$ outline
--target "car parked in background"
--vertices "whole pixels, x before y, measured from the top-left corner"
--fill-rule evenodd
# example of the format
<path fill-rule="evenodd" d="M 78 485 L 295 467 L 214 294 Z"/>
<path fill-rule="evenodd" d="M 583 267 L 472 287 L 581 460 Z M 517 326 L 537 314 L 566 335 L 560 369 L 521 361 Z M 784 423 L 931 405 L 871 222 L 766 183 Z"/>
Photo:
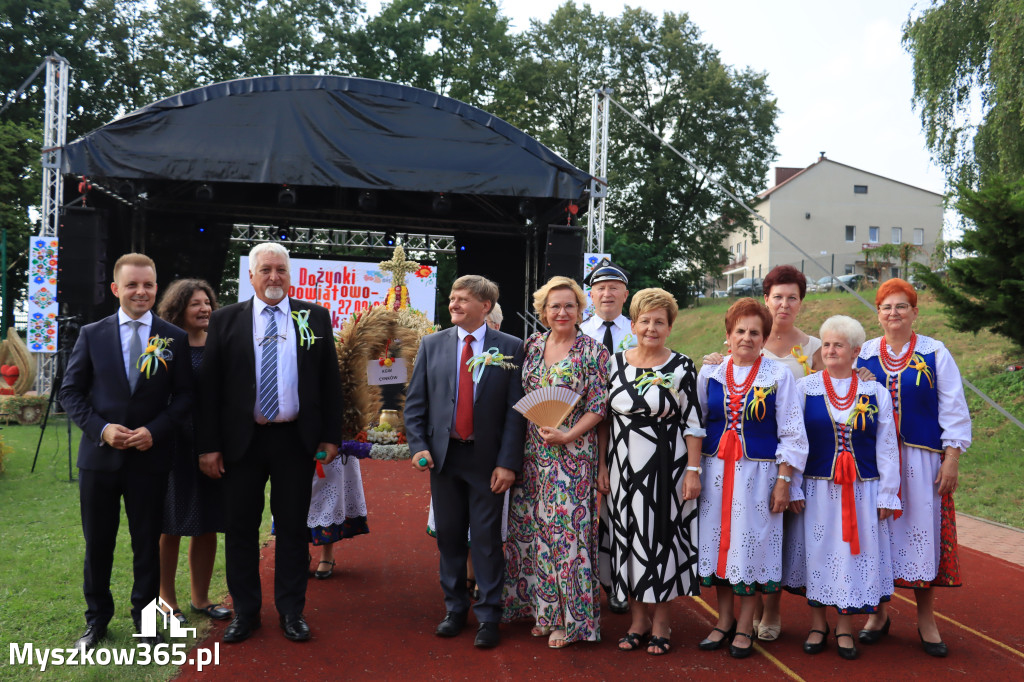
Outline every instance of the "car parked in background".
<path fill-rule="evenodd" d="M 831 291 L 834 287 L 835 276 L 831 275 L 827 275 L 820 278 L 816 281 L 809 281 L 806 289 L 810 292 L 826 292 Z"/>
<path fill-rule="evenodd" d="M 742 278 L 729 287 L 728 292 L 728 296 L 743 296 L 758 297 L 763 295 L 762 279 L 758 278 Z"/>
<path fill-rule="evenodd" d="M 874 277 L 859 273 L 840 276 L 836 279 L 850 288 L 856 291 L 878 287 L 878 280 Z M 836 285 L 836 289 L 846 291 L 841 287 Z"/>

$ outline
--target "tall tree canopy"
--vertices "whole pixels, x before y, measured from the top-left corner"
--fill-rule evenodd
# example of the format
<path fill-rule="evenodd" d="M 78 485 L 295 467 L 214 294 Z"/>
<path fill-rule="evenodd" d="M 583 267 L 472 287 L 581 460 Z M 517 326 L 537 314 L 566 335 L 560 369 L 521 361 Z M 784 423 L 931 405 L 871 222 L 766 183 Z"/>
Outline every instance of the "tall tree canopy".
<path fill-rule="evenodd" d="M 903 43 L 914 59 L 914 103 L 920 114 L 929 147 L 938 163 L 943 167 L 951 186 L 964 182 L 974 187 L 987 174 L 998 173 L 1008 177 L 1024 177 L 1024 21 L 1024 0 L 933 0 L 928 7 L 905 25 Z"/>

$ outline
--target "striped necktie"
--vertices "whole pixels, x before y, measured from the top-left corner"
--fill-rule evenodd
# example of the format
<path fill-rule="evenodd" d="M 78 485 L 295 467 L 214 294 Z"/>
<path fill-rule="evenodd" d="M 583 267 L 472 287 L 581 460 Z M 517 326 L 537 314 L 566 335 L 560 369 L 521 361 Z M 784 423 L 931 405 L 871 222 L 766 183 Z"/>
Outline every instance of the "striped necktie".
<path fill-rule="evenodd" d="M 261 371 L 259 389 L 259 398 L 260 410 L 269 423 L 275 420 L 279 413 L 278 386 L 277 374 L 278 364 L 278 332 L 275 312 L 279 310 L 276 306 L 267 306 L 263 312 L 268 315 L 262 342 Z"/>

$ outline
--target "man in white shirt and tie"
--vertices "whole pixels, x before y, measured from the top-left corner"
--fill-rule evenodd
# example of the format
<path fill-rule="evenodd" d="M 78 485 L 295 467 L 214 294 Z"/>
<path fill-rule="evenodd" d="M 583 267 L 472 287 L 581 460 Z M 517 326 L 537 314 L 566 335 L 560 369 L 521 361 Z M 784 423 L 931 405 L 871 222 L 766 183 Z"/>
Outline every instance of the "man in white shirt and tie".
<path fill-rule="evenodd" d="M 582 331 L 607 347 L 611 355 L 637 345 L 631 331 L 631 321 L 621 312 L 629 295 L 628 286 L 628 272 L 605 257 L 588 275 L 584 281 L 590 289 L 590 296 L 595 308 L 595 313 L 580 325 Z"/>

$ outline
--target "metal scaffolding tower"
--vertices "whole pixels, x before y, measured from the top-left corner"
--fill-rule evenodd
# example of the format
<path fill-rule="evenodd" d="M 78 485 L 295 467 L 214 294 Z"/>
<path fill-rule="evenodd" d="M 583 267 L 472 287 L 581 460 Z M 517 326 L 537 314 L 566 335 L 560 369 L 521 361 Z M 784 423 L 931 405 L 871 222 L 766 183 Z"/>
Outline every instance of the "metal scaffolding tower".
<path fill-rule="evenodd" d="M 604 253 L 605 206 L 608 186 L 607 179 L 607 161 L 609 116 L 608 105 L 612 90 L 608 88 L 599 88 L 593 94 L 592 107 L 590 158 L 589 172 L 593 178 L 591 182 L 588 214 L 586 252 L 591 253 Z"/>
<path fill-rule="evenodd" d="M 57 237 L 63 194 L 63 178 L 60 171 L 62 151 L 66 141 L 68 88 L 70 66 L 68 60 L 56 54 L 46 57 L 44 131 L 42 154 L 42 222 L 41 235 L 47 237 Z M 40 395 L 50 392 L 56 370 L 57 355 L 53 353 L 35 353 L 38 370 L 35 388 Z"/>

